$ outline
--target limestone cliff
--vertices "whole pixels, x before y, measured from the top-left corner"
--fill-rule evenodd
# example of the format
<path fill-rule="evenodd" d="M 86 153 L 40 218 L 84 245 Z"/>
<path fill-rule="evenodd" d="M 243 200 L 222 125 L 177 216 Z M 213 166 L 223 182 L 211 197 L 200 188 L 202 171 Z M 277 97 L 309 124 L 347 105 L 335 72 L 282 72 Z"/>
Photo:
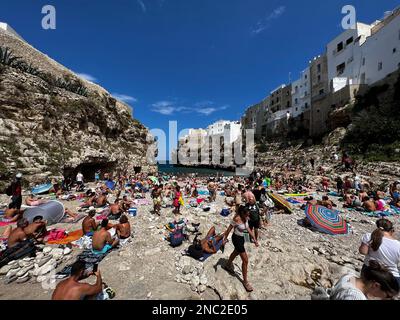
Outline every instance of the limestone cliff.
<path fill-rule="evenodd" d="M 154 140 L 144 126 L 132 117 L 132 111 L 130 107 L 112 97 L 104 88 L 79 78 L 69 70 L 35 49 L 25 42 L 0 29 L 0 84 L 0 178 L 6 178 L 17 170 L 22 172 L 30 181 L 37 181 L 50 176 L 82 170 L 84 174 L 90 175 L 98 168 L 117 170 L 129 167 L 133 170 L 154 171 L 156 167 L 148 163 L 147 151 L 154 150 Z"/>

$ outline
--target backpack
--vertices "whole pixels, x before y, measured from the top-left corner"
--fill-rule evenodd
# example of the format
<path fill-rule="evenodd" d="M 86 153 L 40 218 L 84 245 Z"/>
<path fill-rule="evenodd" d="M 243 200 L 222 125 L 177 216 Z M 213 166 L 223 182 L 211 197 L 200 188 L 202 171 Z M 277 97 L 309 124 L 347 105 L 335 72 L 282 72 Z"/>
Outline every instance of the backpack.
<path fill-rule="evenodd" d="M 249 209 L 250 213 L 250 219 L 253 221 L 258 221 L 260 219 L 259 208 L 257 204 L 253 206 L 248 205 L 247 208 Z"/>
<path fill-rule="evenodd" d="M 174 232 L 170 233 L 170 242 L 171 246 L 175 248 L 176 247 L 180 246 L 183 242 L 184 238 L 183 229 L 177 228 Z"/>
<path fill-rule="evenodd" d="M 11 183 L 6 189 L 5 192 L 7 196 L 12 196 L 13 192 L 12 191 L 12 187 L 13 187 Z"/>

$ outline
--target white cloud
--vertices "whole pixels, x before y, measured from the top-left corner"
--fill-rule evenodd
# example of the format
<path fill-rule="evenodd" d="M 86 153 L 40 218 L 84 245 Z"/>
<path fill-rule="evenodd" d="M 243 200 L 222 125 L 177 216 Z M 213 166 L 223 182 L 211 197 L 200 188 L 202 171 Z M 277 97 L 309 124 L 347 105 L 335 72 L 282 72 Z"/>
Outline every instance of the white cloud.
<path fill-rule="evenodd" d="M 113 93 L 112 96 L 116 99 L 122 101 L 126 103 L 134 103 L 138 101 L 136 98 L 128 95 L 123 94 Z"/>
<path fill-rule="evenodd" d="M 143 12 L 145 13 L 147 10 L 147 9 L 143 1 L 141 0 L 137 0 L 138 3 L 141 7 Z"/>
<path fill-rule="evenodd" d="M 184 113 L 196 113 L 202 115 L 208 116 L 218 111 L 225 110 L 230 106 L 226 105 L 219 107 L 213 107 L 214 102 L 210 101 L 206 101 L 195 103 L 192 107 L 178 106 L 175 102 L 171 101 L 160 101 L 152 104 L 152 111 L 164 115 L 171 115 L 179 112 Z"/>
<path fill-rule="evenodd" d="M 260 20 L 252 30 L 252 34 L 258 34 L 269 28 L 273 20 L 275 20 L 282 16 L 285 12 L 286 11 L 286 7 L 285 6 L 281 6 L 276 8 L 264 18 Z"/>
<path fill-rule="evenodd" d="M 76 73 L 77 76 L 83 79 L 94 83 L 97 82 L 97 78 L 89 74 L 85 73 Z"/>

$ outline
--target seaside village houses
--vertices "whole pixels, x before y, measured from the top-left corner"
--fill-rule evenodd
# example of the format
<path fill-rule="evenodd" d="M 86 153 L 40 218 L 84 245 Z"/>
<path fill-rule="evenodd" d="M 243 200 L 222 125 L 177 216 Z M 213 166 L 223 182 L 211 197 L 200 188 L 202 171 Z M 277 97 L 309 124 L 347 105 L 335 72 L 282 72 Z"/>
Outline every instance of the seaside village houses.
<path fill-rule="evenodd" d="M 330 113 L 343 107 L 355 101 L 356 96 L 364 94 L 367 89 L 388 78 L 400 69 L 400 7 L 391 12 L 386 12 L 384 18 L 371 24 L 357 23 L 354 29 L 346 30 L 326 45 L 326 52 L 312 59 L 306 69 L 301 72 L 298 79 L 287 85 L 281 85 L 260 102 L 248 108 L 241 120 L 243 137 L 246 129 L 254 129 L 258 140 L 290 135 L 318 137 L 333 129 L 330 125 L 329 118 Z"/>
<path fill-rule="evenodd" d="M 226 150 L 230 156 L 233 154 L 233 144 L 238 140 L 241 135 L 241 123 L 238 121 L 230 121 L 220 120 L 208 126 L 206 130 L 202 129 L 190 129 L 188 134 L 180 138 L 178 146 L 179 160 L 181 164 L 191 165 L 200 164 L 214 164 L 219 165 L 225 162 Z M 231 157 L 226 157 L 228 162 L 227 165 L 231 164 Z"/>

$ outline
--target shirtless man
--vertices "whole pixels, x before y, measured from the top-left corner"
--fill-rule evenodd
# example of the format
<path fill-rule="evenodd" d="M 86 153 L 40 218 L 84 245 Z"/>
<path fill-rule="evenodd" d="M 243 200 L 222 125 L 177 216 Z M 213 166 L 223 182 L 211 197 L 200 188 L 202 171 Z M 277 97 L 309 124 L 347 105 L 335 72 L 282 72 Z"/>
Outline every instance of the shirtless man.
<path fill-rule="evenodd" d="M 132 201 L 128 200 L 127 196 L 125 196 L 127 195 L 123 196 L 122 203 L 121 203 L 123 211 L 125 212 L 129 210 L 131 207 L 133 203 Z"/>
<path fill-rule="evenodd" d="M 60 282 L 56 287 L 54 291 L 52 296 L 52 300 L 77 300 L 75 301 L 93 298 L 97 295 L 102 292 L 102 280 L 101 276 L 100 271 L 93 273 L 97 278 L 96 284 L 92 285 L 85 283 L 80 283 L 79 281 L 85 279 L 85 263 L 81 261 L 78 261 L 73 264 L 71 271 L 71 276 L 67 279 Z"/>
<path fill-rule="evenodd" d="M 216 245 L 224 238 L 224 234 L 216 235 L 216 232 L 215 227 L 212 227 L 208 233 L 205 239 L 204 238 L 201 242 L 202 249 L 204 253 L 214 254 L 217 253 Z"/>
<path fill-rule="evenodd" d="M 26 205 L 31 206 L 38 206 L 44 203 L 46 203 L 46 201 L 42 200 L 37 199 L 39 198 L 34 197 L 33 193 L 32 195 L 31 193 L 28 198 L 27 197 L 25 201 Z"/>
<path fill-rule="evenodd" d="M 104 219 L 101 224 L 101 229 L 98 231 L 94 232 L 94 234 L 92 240 L 92 245 L 93 251 L 100 253 L 105 253 L 118 245 L 119 241 L 118 239 L 113 240 L 110 233 L 108 231 L 109 223 L 108 219 Z"/>
<path fill-rule="evenodd" d="M 128 218 L 126 217 L 128 216 L 122 215 L 119 221 L 119 222 L 121 222 L 113 227 L 117 229 L 116 230 L 118 237 L 120 240 L 124 240 L 130 238 L 131 234 L 131 227 Z"/>
<path fill-rule="evenodd" d="M 17 228 L 11 231 L 11 232 L 8 238 L 8 246 L 9 248 L 13 247 L 19 243 L 26 240 L 28 237 L 25 232 L 24 230 L 27 226 L 28 228 L 29 222 L 24 217 L 17 222 Z"/>
<path fill-rule="evenodd" d="M 369 198 L 370 197 L 365 197 L 363 200 L 363 206 L 367 212 L 375 212 L 377 209 L 374 201 Z"/>
<path fill-rule="evenodd" d="M 155 186 L 152 192 L 153 204 L 154 208 L 153 209 L 154 213 L 160 215 L 161 208 L 162 202 L 162 189 L 163 191 L 162 185 L 160 186 Z"/>
<path fill-rule="evenodd" d="M 332 208 L 337 206 L 330 200 L 328 196 L 323 196 L 322 199 L 322 201 L 317 201 L 318 204 L 325 207 L 329 209 L 334 209 Z"/>
<path fill-rule="evenodd" d="M 42 243 L 47 232 L 46 227 L 46 221 L 44 221 L 42 216 L 36 216 L 33 220 L 33 222 L 27 226 L 24 230 L 25 234 L 30 238 L 34 238 L 37 242 Z"/>
<path fill-rule="evenodd" d="M 121 209 L 120 203 L 118 199 L 116 199 L 114 203 L 115 204 L 110 205 L 110 211 L 109 218 L 110 216 L 114 218 L 116 217 L 119 218 L 121 216 L 122 212 L 122 207 Z"/>
<path fill-rule="evenodd" d="M 96 198 L 95 203 L 96 201 L 96 206 L 99 207 L 104 207 L 107 203 L 107 193 L 103 191 L 101 195 Z"/>
<path fill-rule="evenodd" d="M 91 210 L 88 215 L 82 222 L 82 226 L 83 234 L 90 237 L 93 236 L 94 232 L 96 231 L 98 227 L 98 223 L 95 221 L 94 216 L 96 215 L 96 211 L 95 210 Z"/>

